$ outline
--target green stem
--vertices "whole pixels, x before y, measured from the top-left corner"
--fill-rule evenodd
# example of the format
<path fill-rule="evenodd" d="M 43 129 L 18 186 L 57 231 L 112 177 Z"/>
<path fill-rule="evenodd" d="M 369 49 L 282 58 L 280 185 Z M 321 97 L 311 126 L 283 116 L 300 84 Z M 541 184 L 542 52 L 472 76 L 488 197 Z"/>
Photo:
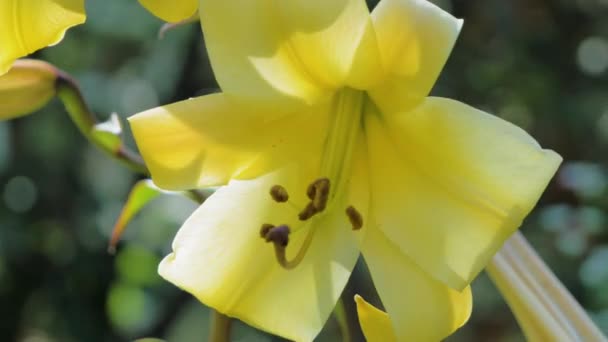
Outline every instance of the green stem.
<path fill-rule="evenodd" d="M 525 239 L 521 233 L 517 232 L 504 246 L 497 254 L 487 268 L 488 273 L 501 292 L 514 313 L 524 332 L 530 341 L 558 340 L 579 341 L 607 341 L 607 339 L 592 321 L 580 305 L 551 271 Z"/>
<path fill-rule="evenodd" d="M 222 314 L 215 310 L 212 310 L 211 329 L 210 328 L 209 342 L 226 342 L 230 341 L 230 337 L 231 325 L 232 321 L 230 317 Z"/>
<path fill-rule="evenodd" d="M 127 166 L 133 171 L 144 174 L 149 174 L 146 166 L 142 158 L 136 153 L 126 147 L 122 144 L 116 148 L 112 148 L 98 139 L 93 134 L 93 128 L 99 122 L 85 101 L 74 79 L 67 74 L 60 71 L 57 76 L 56 85 L 57 96 L 60 98 L 72 120 L 83 135 L 96 146 L 113 158 L 118 160 Z"/>
<path fill-rule="evenodd" d="M 348 322 L 347 312 L 345 306 L 342 296 L 338 301 L 334 310 L 334 313 L 342 334 L 342 342 L 351 342 L 352 338 Z"/>
<path fill-rule="evenodd" d="M 133 171 L 145 175 L 149 177 L 150 173 L 144 161 L 140 155 L 126 147 L 122 141 L 117 145 L 111 146 L 103 142 L 93 132 L 99 121 L 90 109 L 83 96 L 75 80 L 69 75 L 63 71 L 57 70 L 57 77 L 55 83 L 55 87 L 57 95 L 63 103 L 70 117 L 84 137 L 112 158 L 117 160 L 125 165 Z M 189 190 L 183 192 L 183 194 L 201 205 L 210 194 L 210 191 Z"/>

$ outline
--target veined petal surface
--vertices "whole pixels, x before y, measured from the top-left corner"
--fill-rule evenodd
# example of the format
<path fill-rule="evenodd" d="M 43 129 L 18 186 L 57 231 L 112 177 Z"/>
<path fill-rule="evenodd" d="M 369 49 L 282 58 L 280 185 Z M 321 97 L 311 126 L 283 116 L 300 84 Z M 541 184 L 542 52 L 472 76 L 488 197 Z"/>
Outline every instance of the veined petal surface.
<path fill-rule="evenodd" d="M 66 30 L 85 21 L 84 0 L 1 0 L 0 5 L 0 75 L 5 73 L 16 59 L 29 54 L 44 47 L 58 43 L 63 37 Z"/>
<path fill-rule="evenodd" d="M 375 227 L 370 227 L 367 232 L 363 247 L 363 255 L 371 274 L 375 286 L 387 310 L 397 341 L 440 341 L 462 326 L 469 318 L 472 307 L 472 299 L 470 287 L 466 287 L 462 292 L 450 288 L 443 283 L 433 278 L 403 254 L 398 247 L 391 243 L 383 233 Z M 371 328 L 369 324 L 377 324 L 386 325 L 386 320 L 378 316 L 377 312 L 370 317 L 376 322 L 364 322 L 367 326 L 367 332 L 376 331 L 381 327 Z"/>
<path fill-rule="evenodd" d="M 357 307 L 358 319 L 367 342 L 392 342 L 397 341 L 391 321 L 386 313 L 367 302 L 360 296 L 356 294 L 355 299 Z"/>
<path fill-rule="evenodd" d="M 167 22 L 171 22 L 172 23 L 181 21 L 189 18 L 195 15 L 198 7 L 198 0 L 174 0 L 170 1 L 164 0 L 139 0 L 140 4 L 153 14 L 158 17 Z"/>
<path fill-rule="evenodd" d="M 379 86 L 369 91 L 371 96 L 383 112 L 395 112 L 409 107 L 420 102 L 424 97 L 428 95 L 450 54 L 462 26 L 462 20 L 457 19 L 427 0 L 382 0 L 372 12 L 372 16 L 384 67 L 388 76 Z"/>
<path fill-rule="evenodd" d="M 199 0 L 199 12 L 207 49 L 215 76 L 224 93 L 238 101 L 259 105 L 266 104 L 269 110 L 288 110 L 303 104 L 310 105 L 330 96 L 326 89 L 312 79 L 287 42 L 288 33 L 282 25 L 274 0 L 222 0 Z"/>
<path fill-rule="evenodd" d="M 439 98 L 428 98 L 414 110 L 398 114 L 380 115 L 369 115 L 366 124 L 371 168 L 372 214 L 380 228 L 390 240 L 423 269 L 455 289 L 464 289 L 501 246 L 506 238 L 520 226 L 524 217 L 530 212 L 560 164 L 562 158 L 552 151 L 544 150 L 523 130 L 501 119 L 456 101 Z"/>
<path fill-rule="evenodd" d="M 375 83 L 381 78 L 382 68 L 378 47 L 369 11 L 364 0 L 294 0 L 288 1 L 274 0 L 282 28 L 287 34 L 285 44 L 291 47 L 310 75 L 316 80 L 332 88 L 340 87 L 346 85 L 360 89 L 366 88 Z"/>
<path fill-rule="evenodd" d="M 172 253 L 160 263 L 159 272 L 164 278 L 194 295 L 202 302 L 226 314 L 240 319 L 249 324 L 291 340 L 310 341 L 318 334 L 334 307 L 348 279 L 359 254 L 357 242 L 342 210 L 313 220 L 313 224 L 318 225 L 308 252 L 298 266 L 290 270 L 283 269 L 276 261 L 273 246 L 260 238 L 259 230 L 263 223 L 291 225 L 292 232 L 287 250 L 288 259 L 295 254 L 311 226 L 296 230 L 298 220 L 295 210 L 287 203 L 277 203 L 269 199 L 268 191 L 274 184 L 280 184 L 287 189 L 293 203 L 305 203 L 306 198 L 305 191 L 309 179 L 314 175 L 307 166 L 295 164 L 253 180 L 243 181 L 231 181 L 229 185 L 219 189 L 186 221 L 174 240 Z"/>
<path fill-rule="evenodd" d="M 161 188 L 175 190 L 198 188 L 225 184 L 231 179 L 243 179 L 254 178 L 278 168 L 292 160 L 318 159 L 313 157 L 321 153 L 327 125 L 329 107 L 310 107 L 306 112 L 284 116 L 279 112 L 268 112 L 262 109 L 245 108 L 234 103 L 225 95 L 220 93 L 195 98 L 156 108 L 137 114 L 129 119 L 138 147 L 150 170 L 154 181 Z"/>

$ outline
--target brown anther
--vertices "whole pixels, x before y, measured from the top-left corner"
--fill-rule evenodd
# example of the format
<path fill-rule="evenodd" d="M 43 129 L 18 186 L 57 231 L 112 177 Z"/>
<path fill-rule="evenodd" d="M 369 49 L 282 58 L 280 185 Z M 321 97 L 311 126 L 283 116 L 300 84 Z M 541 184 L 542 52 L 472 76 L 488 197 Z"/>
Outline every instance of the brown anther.
<path fill-rule="evenodd" d="M 287 247 L 289 240 L 290 228 L 286 225 L 279 225 L 281 226 L 272 227 L 267 233 L 265 237 L 267 242 L 273 242 L 276 246 Z"/>
<path fill-rule="evenodd" d="M 315 188 L 314 195 L 312 202 L 317 212 L 322 212 L 325 208 L 329 197 L 330 187 L 330 182 L 328 178 L 322 178 L 317 180 L 313 183 Z"/>
<path fill-rule="evenodd" d="M 346 215 L 347 215 L 352 226 L 353 231 L 354 230 L 358 230 L 362 228 L 363 224 L 363 220 L 362 216 L 358 211 L 357 209 L 352 206 L 349 206 L 346 210 Z"/>
<path fill-rule="evenodd" d="M 274 228 L 274 225 L 266 223 L 263 223 L 260 229 L 260 237 L 266 239 L 266 237 L 269 231 L 273 228 Z"/>
<path fill-rule="evenodd" d="M 298 215 L 299 220 L 304 221 L 306 221 L 317 213 L 317 210 L 311 201 L 308 204 Z"/>
<path fill-rule="evenodd" d="M 270 190 L 270 194 L 274 201 L 281 203 L 286 202 L 287 202 L 289 198 L 289 196 L 285 188 L 280 185 L 274 185 Z"/>
<path fill-rule="evenodd" d="M 316 193 L 316 182 L 314 182 L 310 184 L 307 189 L 307 196 L 310 200 L 314 200 Z"/>

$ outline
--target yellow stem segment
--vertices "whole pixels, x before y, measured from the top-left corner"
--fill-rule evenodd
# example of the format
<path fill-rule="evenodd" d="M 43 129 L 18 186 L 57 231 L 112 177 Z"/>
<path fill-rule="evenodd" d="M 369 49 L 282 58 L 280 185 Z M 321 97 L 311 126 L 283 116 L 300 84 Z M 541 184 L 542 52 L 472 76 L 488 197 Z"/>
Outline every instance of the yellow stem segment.
<path fill-rule="evenodd" d="M 516 232 L 496 255 L 486 269 L 489 275 L 504 297 L 529 341 L 582 341 L 586 342 L 603 341 L 608 341 L 575 299 L 551 271 L 525 239 L 520 232 Z"/>

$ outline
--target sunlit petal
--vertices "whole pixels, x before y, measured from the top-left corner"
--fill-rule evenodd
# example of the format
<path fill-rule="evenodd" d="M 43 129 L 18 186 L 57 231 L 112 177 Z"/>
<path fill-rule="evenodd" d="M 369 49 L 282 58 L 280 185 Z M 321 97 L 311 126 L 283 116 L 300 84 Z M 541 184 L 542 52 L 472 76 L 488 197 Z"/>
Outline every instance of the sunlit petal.
<path fill-rule="evenodd" d="M 382 122 L 377 115 L 369 115 L 366 124 L 370 149 L 372 198 L 373 214 L 381 230 L 422 268 L 455 289 L 462 289 L 476 276 L 511 233 L 518 228 L 539 198 L 561 161 L 561 157 L 552 151 L 541 149 L 535 141 L 521 129 L 503 120 L 453 100 L 438 98 L 428 98 L 415 111 L 385 116 Z"/>
<path fill-rule="evenodd" d="M 378 81 L 382 73 L 381 61 L 377 43 L 368 8 L 364 0 L 293 0 L 291 1 L 277 1 L 277 8 L 285 33 L 289 39 L 289 43 L 310 74 L 321 83 L 333 87 L 338 87 L 346 84 L 360 89 L 365 88 Z"/>
<path fill-rule="evenodd" d="M 392 325 L 391 321 L 387 314 L 367 302 L 360 296 L 356 294 L 355 299 L 357 307 L 357 311 L 360 325 L 365 337 L 368 342 L 390 342 L 397 341 Z"/>
<path fill-rule="evenodd" d="M 472 307 L 471 288 L 467 287 L 461 292 L 451 289 L 443 283 L 435 279 L 420 268 L 406 256 L 402 254 L 398 247 L 391 243 L 380 230 L 370 227 L 367 232 L 363 249 L 363 255 L 371 273 L 374 284 L 388 312 L 393 329 L 399 341 L 439 341 L 451 334 L 468 320 Z M 386 325 L 385 320 L 377 322 Z M 376 326 L 376 330 L 381 328 Z"/>
<path fill-rule="evenodd" d="M 410 106 L 420 101 L 428 95 L 447 59 L 457 38 L 462 24 L 462 20 L 458 20 L 429 1 L 425 0 L 382 0 L 373 11 L 372 15 L 384 66 L 388 73 L 387 79 L 369 93 L 383 111 L 393 112 Z"/>
<path fill-rule="evenodd" d="M 84 0 L 1 0 L 0 8 L 0 75 L 8 70 L 15 59 L 29 54 L 44 47 L 58 43 L 63 37 L 66 30 L 85 21 L 84 6 Z"/>
<path fill-rule="evenodd" d="M 305 188 L 312 174 L 305 165 L 294 165 L 250 181 L 233 181 L 213 194 L 184 224 L 178 233 L 173 244 L 173 252 L 162 261 L 158 271 L 164 278 L 196 296 L 199 300 L 223 313 L 236 317 L 251 325 L 292 340 L 310 341 L 317 335 L 331 312 L 350 274 L 359 253 L 354 235 L 342 211 L 327 215 L 315 222 L 318 226 L 310 248 L 301 263 L 292 270 L 284 270 L 275 259 L 272 245 L 260 238 L 259 231 L 262 223 L 288 224 L 294 228 L 287 249 L 288 258 L 299 248 L 309 227 L 304 227 L 296 231 L 297 217 L 294 210 L 286 203 L 275 203 L 268 197 L 268 191 L 274 184 L 280 184 L 286 188 L 295 203 L 306 203 L 305 191 L 296 191 Z"/>
<path fill-rule="evenodd" d="M 281 117 L 276 117 L 281 113 L 270 113 L 263 110 L 245 109 L 232 103 L 224 94 L 212 94 L 152 109 L 133 116 L 129 120 L 139 149 L 145 160 L 154 181 L 160 187 L 173 190 L 195 188 L 226 184 L 231 179 L 240 179 L 253 178 L 273 170 L 294 159 L 305 160 L 320 153 L 325 136 L 327 121 L 327 108 L 323 107 L 310 108 L 307 112 Z"/>
<path fill-rule="evenodd" d="M 156 16 L 167 22 L 176 22 L 184 20 L 194 16 L 198 7 L 198 0 L 175 0 L 171 1 L 165 0 L 139 0 L 140 4 Z"/>
<path fill-rule="evenodd" d="M 205 41 L 215 76 L 222 90 L 236 101 L 266 104 L 272 110 L 291 108 L 296 105 L 313 104 L 329 95 L 325 89 L 309 76 L 301 62 L 297 59 L 288 43 L 288 32 L 283 27 L 276 5 L 273 1 L 225 0 L 200 0 L 199 10 Z"/>

